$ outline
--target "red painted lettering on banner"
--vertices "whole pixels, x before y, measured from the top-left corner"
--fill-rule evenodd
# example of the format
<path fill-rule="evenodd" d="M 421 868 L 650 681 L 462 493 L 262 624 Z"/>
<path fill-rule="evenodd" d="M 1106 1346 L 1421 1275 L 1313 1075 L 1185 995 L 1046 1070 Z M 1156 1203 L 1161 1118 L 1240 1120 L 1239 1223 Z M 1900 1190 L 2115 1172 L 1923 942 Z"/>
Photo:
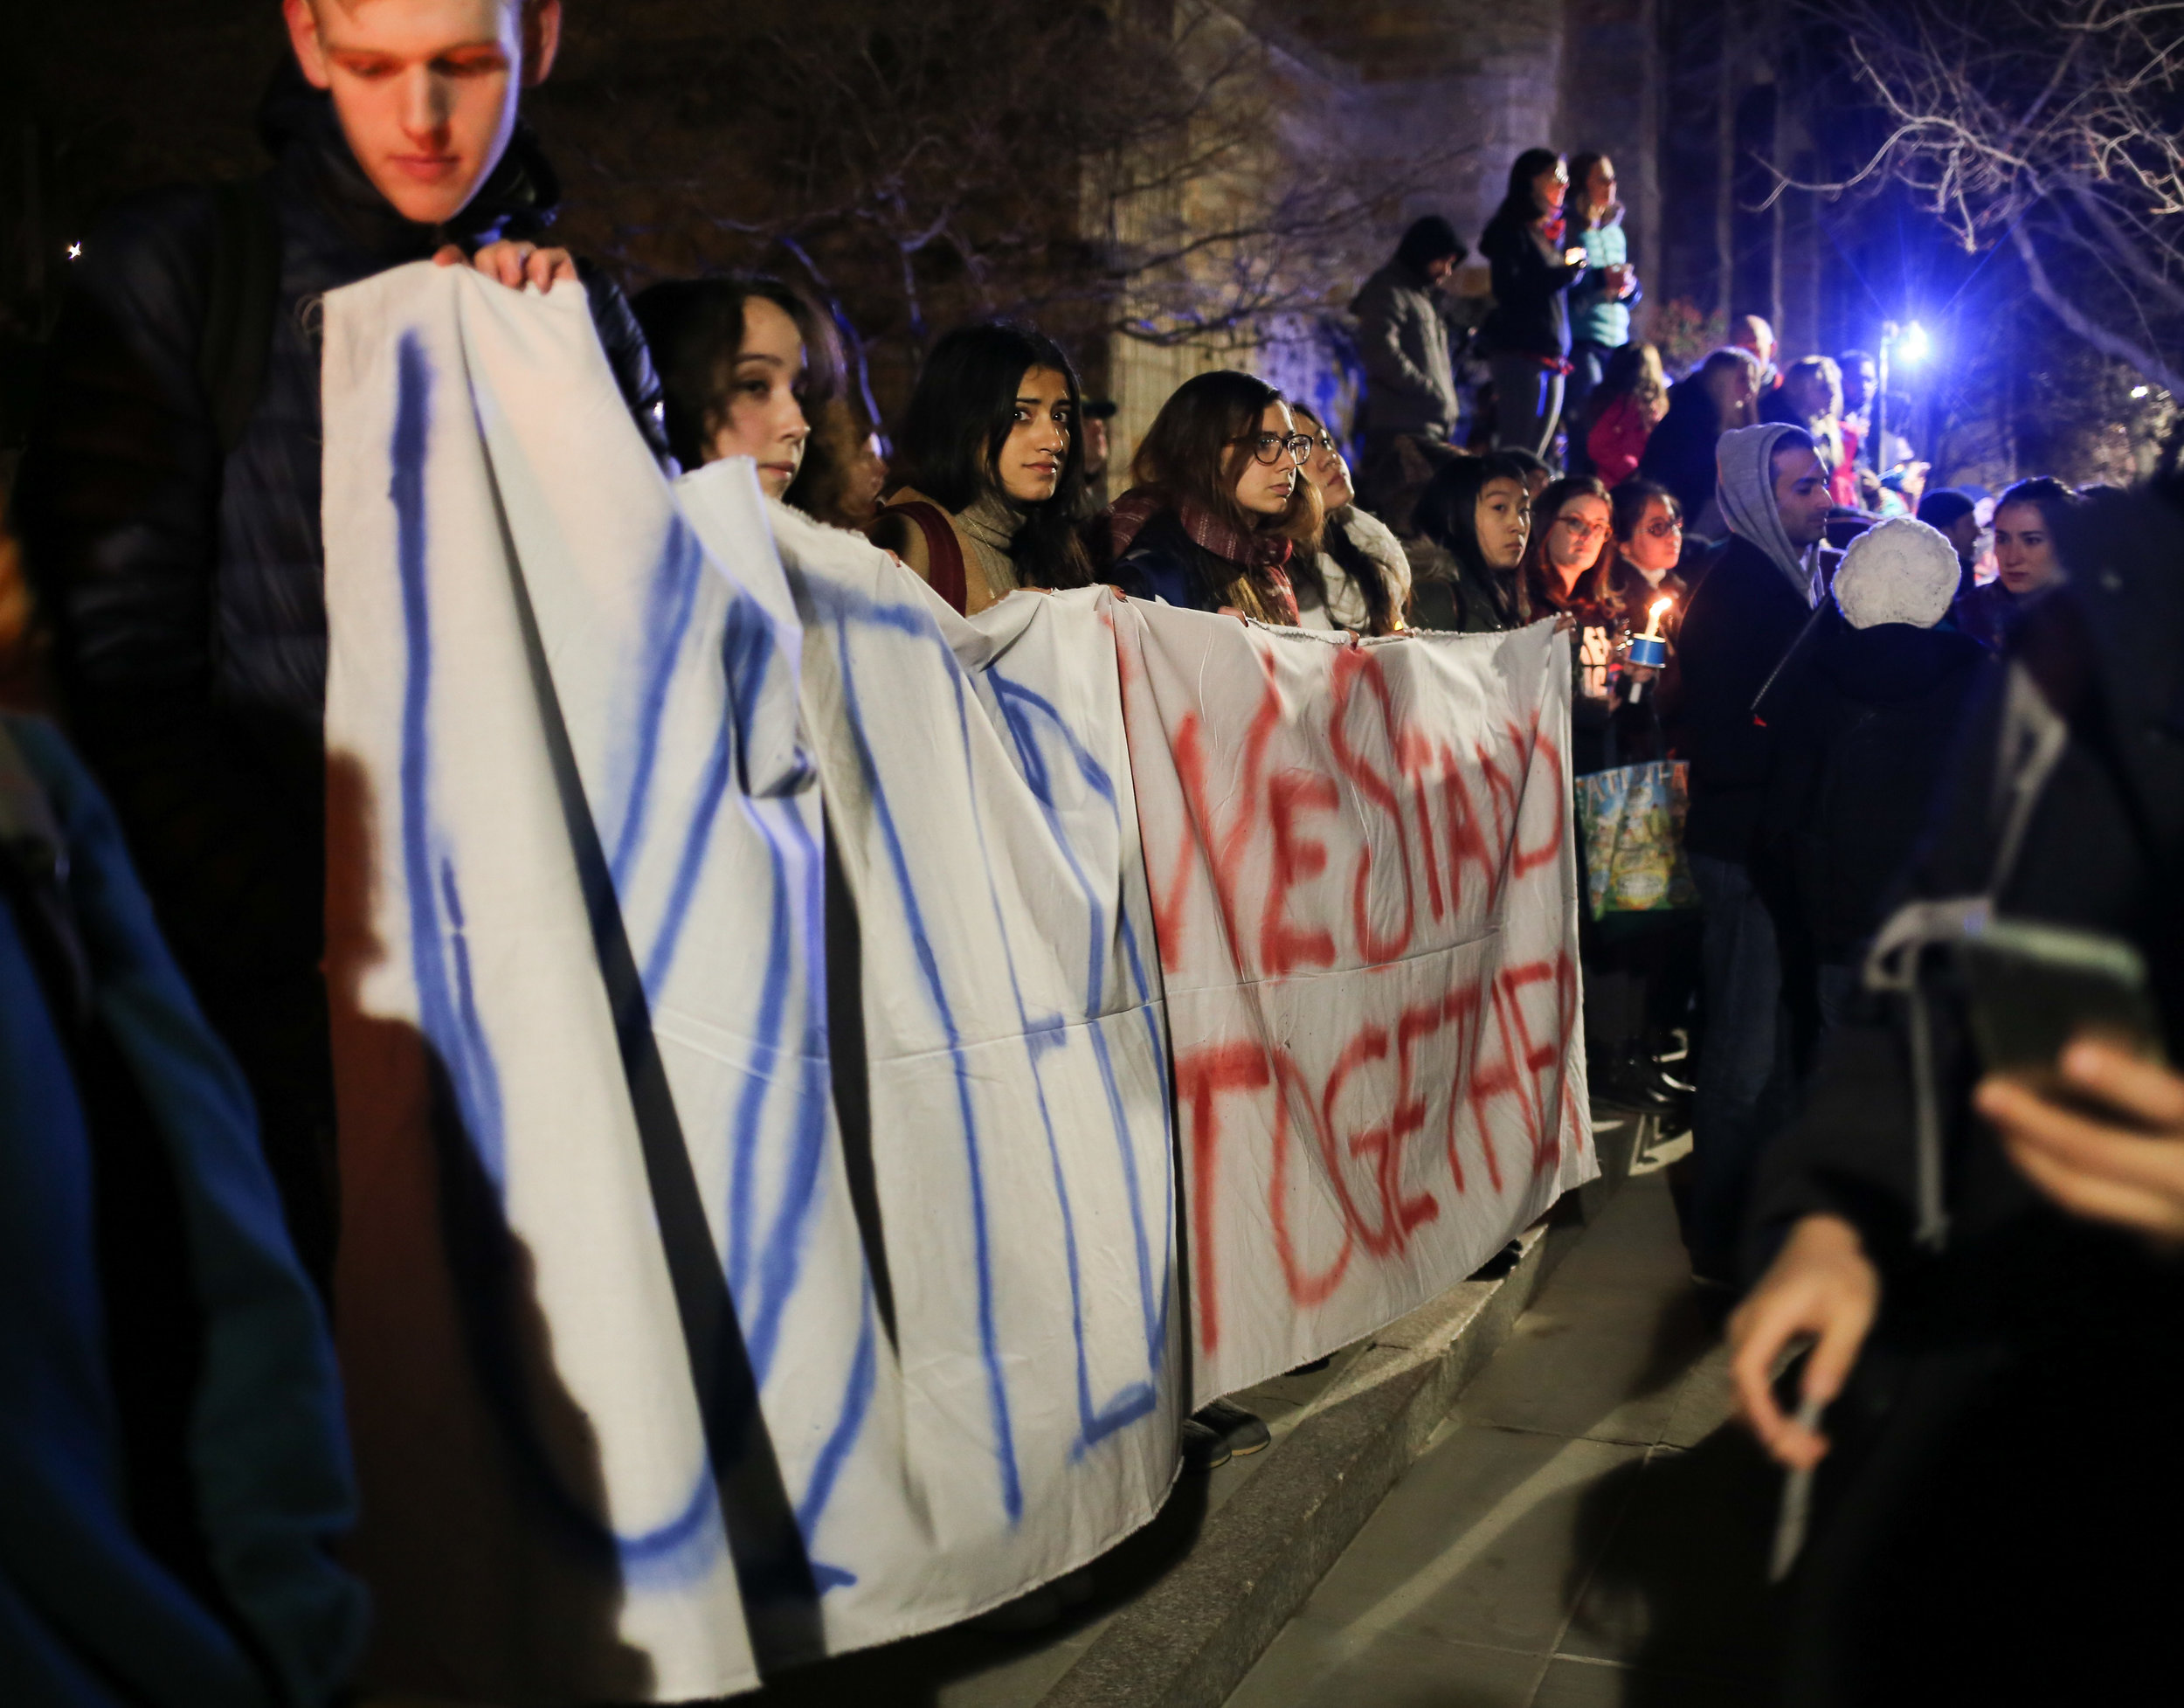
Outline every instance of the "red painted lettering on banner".
<path fill-rule="evenodd" d="M 1346 725 L 1356 686 L 1361 677 L 1367 683 L 1390 755 L 1400 753 L 1400 743 L 1393 702 L 1384 672 L 1373 653 L 1359 647 L 1343 653 L 1334 670 L 1328 740 L 1334 759 L 1365 799 L 1384 813 L 1393 835 L 1403 888 L 1404 909 L 1400 928 L 1385 938 L 1377 934 L 1369 906 L 1374 854 L 1369 835 L 1360 847 L 1353 877 L 1351 901 L 1352 925 L 1360 956 L 1369 963 L 1399 958 L 1408 947 L 1415 926 L 1415 895 L 1403 814 L 1393 784 L 1352 747 Z"/>
<path fill-rule="evenodd" d="M 1432 1190 L 1405 1175 L 1429 1112 L 1420 1086 L 1420 1058 L 1436 1040 L 1447 1039 L 1448 1052 L 1431 1075 L 1448 1087 L 1440 1147 L 1454 1191 L 1467 1190 L 1457 1128 L 1457 1112 L 1467 1107 L 1495 1194 L 1505 1190 L 1498 1138 L 1519 1138 L 1530 1151 L 1534 1174 L 1550 1172 L 1559 1164 L 1561 1132 L 1579 1130 L 1575 1087 L 1563 1072 L 1563 1058 L 1578 1023 L 1576 964 L 1566 950 L 1550 958 L 1511 968 L 1401 1010 L 1393 1030 L 1366 1022 L 1346 1041 L 1317 1091 L 1289 1049 L 1254 1041 L 1210 1047 L 1178 1058 L 1176 1072 L 1192 1166 L 1192 1268 L 1200 1345 L 1209 1353 L 1219 1346 L 1221 1267 L 1215 1248 L 1218 1151 L 1234 1121 L 1224 1120 L 1223 1099 L 1236 1095 L 1272 1101 L 1249 1125 L 1269 1136 L 1269 1225 L 1289 1299 L 1300 1309 L 1323 1304 L 1339 1288 L 1359 1249 L 1384 1261 L 1402 1257 L 1416 1229 L 1437 1220 L 1441 1207 Z M 1300 1248 L 1292 1172 L 1297 1156 L 1316 1156 L 1339 1215 L 1343 1235 L 1332 1256 L 1316 1265 Z M 1393 1054 L 1394 1088 L 1387 1118 L 1345 1131 L 1337 1105 L 1355 1079 L 1379 1087 Z M 1551 991 L 1555 1006 L 1543 1031 L 1525 1011 L 1524 994 L 1540 986 Z"/>
<path fill-rule="evenodd" d="M 1270 1070 L 1266 1053 L 1254 1043 L 1212 1046 L 1180 1055 L 1175 1064 L 1178 1102 L 1189 1125 L 1192 1200 L 1190 1219 L 1195 1307 L 1202 1348 L 1210 1352 L 1219 1345 L 1219 1315 L 1213 1232 L 1220 1126 L 1220 1099 L 1226 1094 L 1261 1089 L 1270 1082 Z"/>
<path fill-rule="evenodd" d="M 1294 1112 L 1300 1108 L 1315 1127 L 1315 1149 L 1325 1151 L 1325 1134 L 1314 1117 L 1314 1105 L 1303 1074 L 1289 1053 L 1277 1049 L 1273 1165 L 1270 1171 L 1269 1205 L 1273 1239 L 1291 1302 L 1302 1309 L 1319 1304 L 1332 1296 L 1345 1274 L 1356 1249 L 1358 1229 L 1344 1202 L 1342 1241 L 1328 1268 L 1316 1275 L 1307 1270 L 1296 1248 L 1290 1224 L 1289 1198 L 1289 1138 Z"/>
<path fill-rule="evenodd" d="M 1528 734 L 1512 724 L 1507 728 L 1513 744 L 1526 757 L 1522 774 L 1524 792 L 1542 785 L 1535 777 L 1538 758 L 1544 756 L 1550 773 L 1544 785 L 1557 807 L 1552 816 L 1552 833 L 1534 850 L 1522 847 L 1518 815 L 1523 792 L 1512 799 L 1510 818 L 1513 853 L 1513 876 L 1517 877 L 1559 857 L 1562 850 L 1565 822 L 1568 815 L 1569 787 L 1564 776 L 1561 755 L 1554 741 L 1540 733 L 1536 714 Z"/>
<path fill-rule="evenodd" d="M 1261 918 L 1260 953 L 1262 972 L 1276 976 L 1302 966 L 1331 967 L 1337 954 L 1331 933 L 1324 928 L 1301 930 L 1288 921 L 1285 904 L 1296 884 L 1323 875 L 1329 862 L 1324 843 L 1296 835 L 1296 819 L 1306 810 L 1332 813 L 1339 805 L 1339 795 L 1332 780 L 1307 773 L 1290 771 L 1278 774 L 1270 780 L 1268 792 L 1272 834 L 1272 874 Z"/>

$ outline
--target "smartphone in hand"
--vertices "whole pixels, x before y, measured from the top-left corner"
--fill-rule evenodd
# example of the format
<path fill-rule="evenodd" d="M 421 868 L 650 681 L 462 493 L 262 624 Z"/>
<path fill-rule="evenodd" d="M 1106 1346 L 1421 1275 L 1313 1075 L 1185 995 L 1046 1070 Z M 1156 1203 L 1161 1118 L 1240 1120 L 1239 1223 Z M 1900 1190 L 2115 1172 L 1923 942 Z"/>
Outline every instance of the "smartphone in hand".
<path fill-rule="evenodd" d="M 1959 945 L 1955 955 L 1972 1037 L 1987 1071 L 2020 1080 L 2052 1102 L 2088 1109 L 2086 1093 L 2063 1079 L 2058 1062 L 2066 1046 L 2087 1034 L 2148 1060 L 2162 1060 L 2161 1027 L 2143 958 L 2132 944 L 2105 934 L 2021 921 L 1996 920 Z M 2104 1104 L 2088 1111 L 2113 1122 L 2118 1114 Z"/>

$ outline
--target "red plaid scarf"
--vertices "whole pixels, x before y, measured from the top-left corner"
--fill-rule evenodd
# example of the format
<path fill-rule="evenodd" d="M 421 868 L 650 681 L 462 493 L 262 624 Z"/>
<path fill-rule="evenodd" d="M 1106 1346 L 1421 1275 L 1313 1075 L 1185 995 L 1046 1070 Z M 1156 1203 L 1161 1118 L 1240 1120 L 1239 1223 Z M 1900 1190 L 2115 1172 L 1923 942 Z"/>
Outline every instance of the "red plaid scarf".
<path fill-rule="evenodd" d="M 1187 536 L 1200 548 L 1236 568 L 1240 578 L 1250 584 L 1267 609 L 1268 620 L 1294 626 L 1300 619 L 1294 591 L 1286 569 L 1294 544 L 1287 536 L 1242 529 L 1190 498 L 1177 501 L 1154 487 L 1131 488 L 1115 502 L 1108 515 L 1112 559 L 1118 562 L 1153 516 L 1165 510 L 1175 515 Z"/>

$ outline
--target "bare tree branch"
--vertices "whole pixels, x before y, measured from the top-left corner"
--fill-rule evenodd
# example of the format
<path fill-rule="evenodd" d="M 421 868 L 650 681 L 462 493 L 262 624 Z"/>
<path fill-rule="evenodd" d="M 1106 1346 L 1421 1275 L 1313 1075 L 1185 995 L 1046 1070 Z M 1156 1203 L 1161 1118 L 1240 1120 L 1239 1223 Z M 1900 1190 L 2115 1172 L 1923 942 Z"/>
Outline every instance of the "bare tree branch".
<path fill-rule="evenodd" d="M 1845 31 L 1851 64 L 1886 124 L 1886 134 L 1859 169 L 1831 183 L 1805 183 L 1777 170 L 1777 195 L 1792 187 L 1839 196 L 1882 180 L 1899 183 L 1970 251 L 2005 242 L 2023 265 L 2035 294 L 2073 335 L 2174 392 L 2180 371 L 2166 353 L 2184 342 L 2184 0 L 2118 5 L 2114 0 L 1993 0 L 1974 8 L 1953 0 L 1833 0 L 1827 11 Z"/>

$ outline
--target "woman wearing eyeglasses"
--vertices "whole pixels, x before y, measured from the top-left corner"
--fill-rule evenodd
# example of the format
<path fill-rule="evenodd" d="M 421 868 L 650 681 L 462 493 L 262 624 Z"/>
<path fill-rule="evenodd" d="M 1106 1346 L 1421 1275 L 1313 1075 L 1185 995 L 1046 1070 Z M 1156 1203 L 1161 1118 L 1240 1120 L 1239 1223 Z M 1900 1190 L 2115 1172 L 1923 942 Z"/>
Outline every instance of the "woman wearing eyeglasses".
<path fill-rule="evenodd" d="M 1681 678 L 1676 647 L 1690 588 L 1680 572 L 1685 539 L 1681 504 L 1665 487 L 1641 478 L 1631 478 L 1614 488 L 1611 519 L 1615 554 L 1608 581 L 1611 596 L 1619 605 L 1625 633 L 1643 633 L 1652 623 L 1653 606 L 1666 598 L 1657 631 L 1669 640 L 1667 662 L 1641 702 L 1642 716 L 1622 715 L 1618 726 L 1618 743 L 1623 763 L 1669 757 L 1673 730 L 1663 722 L 1674 720 L 1681 698 Z"/>
<path fill-rule="evenodd" d="M 1317 489 L 1303 472 L 1314 446 L 1275 389 L 1239 370 L 1220 370 L 1196 377 L 1178 389 L 1158 414 L 1131 465 L 1134 485 L 1109 512 L 1109 580 L 1128 595 L 1209 612 L 1226 611 L 1270 623 L 1296 626 L 1300 619 L 1289 570 L 1297 552 L 1309 549 L 1322 531 L 1323 507 Z"/>
<path fill-rule="evenodd" d="M 1611 914 L 1583 928 L 1588 1019 L 1588 1082 L 1603 1100 L 1684 1119 L 1692 1090 L 1689 1064 L 1695 1058 L 1692 1009 L 1700 975 L 1698 918 L 1688 909 Z M 1635 705 L 1626 701 L 1613 715 L 1613 759 L 1626 765 L 1673 757 L 1675 718 L 1682 691 L 1676 643 L 1690 590 L 1678 572 L 1684 540 L 1681 505 L 1666 487 L 1634 476 L 1614 488 L 1611 525 L 1615 546 L 1607 584 L 1626 633 L 1643 633 L 1652 623 L 1653 606 L 1666 599 L 1657 629 L 1669 641 L 1667 663 Z M 1679 1030 L 1686 1048 L 1672 1055 Z"/>
<path fill-rule="evenodd" d="M 1612 529 L 1612 499 L 1603 484 L 1591 476 L 1569 476 L 1551 483 L 1540 494 L 1521 577 L 1531 616 L 1554 615 L 1566 619 L 1571 626 L 1573 664 L 1572 773 L 1583 774 L 1607 767 L 1609 721 L 1623 694 L 1616 672 L 1615 648 L 1626 628 L 1621 601 L 1612 587 L 1616 556 Z"/>
<path fill-rule="evenodd" d="M 1641 632 L 1649 620 L 1652 605 L 1663 597 L 1674 601 L 1662 618 L 1661 631 L 1671 637 L 1669 673 L 1675 670 L 1673 641 L 1690 589 L 1679 572 L 1684 545 L 1684 527 L 1681 504 L 1665 487 L 1648 480 L 1635 477 L 1616 486 L 1612 497 L 1612 528 L 1618 557 L 1611 575 L 1614 589 L 1622 603 L 1626 622 Z"/>

